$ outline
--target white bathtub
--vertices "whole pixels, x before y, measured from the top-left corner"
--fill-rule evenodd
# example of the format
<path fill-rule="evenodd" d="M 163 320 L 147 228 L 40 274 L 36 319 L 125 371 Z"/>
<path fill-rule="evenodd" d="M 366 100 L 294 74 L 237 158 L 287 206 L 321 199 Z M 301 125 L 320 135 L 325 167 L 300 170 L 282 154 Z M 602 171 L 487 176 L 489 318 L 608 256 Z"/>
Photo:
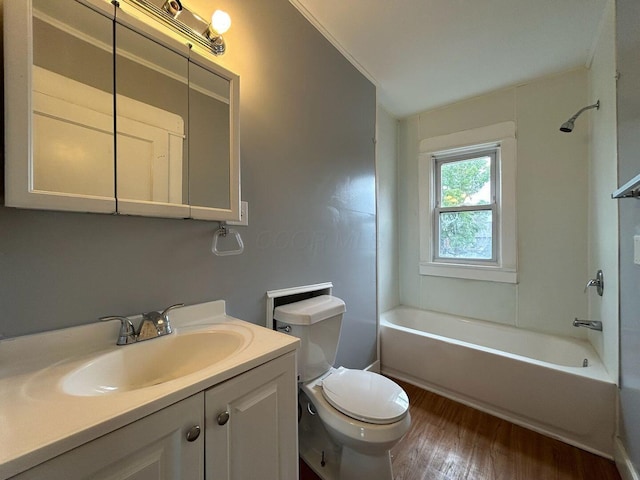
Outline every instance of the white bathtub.
<path fill-rule="evenodd" d="M 565 337 L 558 337 L 487 322 L 405 307 L 398 307 L 381 315 L 381 368 L 384 373 L 592 452 L 612 459 L 615 422 L 616 386 L 609 377 L 597 354 L 588 342 Z M 586 358 L 588 367 L 582 366 Z"/>

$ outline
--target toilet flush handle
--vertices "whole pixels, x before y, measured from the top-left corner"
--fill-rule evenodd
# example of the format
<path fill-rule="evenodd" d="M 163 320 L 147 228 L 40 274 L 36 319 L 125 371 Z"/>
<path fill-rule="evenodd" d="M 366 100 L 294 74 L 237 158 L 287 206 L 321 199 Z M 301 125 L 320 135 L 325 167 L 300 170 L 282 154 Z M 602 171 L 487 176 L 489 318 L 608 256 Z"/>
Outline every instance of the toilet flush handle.
<path fill-rule="evenodd" d="M 283 326 L 277 327 L 277 329 L 285 332 L 286 333 L 290 333 L 291 331 L 291 326 L 289 325 L 285 325 Z"/>
<path fill-rule="evenodd" d="M 314 416 L 318 413 L 317 412 L 315 408 L 311 403 L 312 402 L 308 402 L 307 405 L 307 410 L 310 415 Z"/>

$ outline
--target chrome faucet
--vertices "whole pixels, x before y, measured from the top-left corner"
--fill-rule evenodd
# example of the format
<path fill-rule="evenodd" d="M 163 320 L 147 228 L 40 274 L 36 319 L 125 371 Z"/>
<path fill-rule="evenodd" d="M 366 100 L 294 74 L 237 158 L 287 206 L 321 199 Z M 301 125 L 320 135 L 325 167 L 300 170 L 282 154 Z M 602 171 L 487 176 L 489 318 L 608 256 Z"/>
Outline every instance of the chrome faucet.
<path fill-rule="evenodd" d="M 185 305 L 182 303 L 169 306 L 161 312 L 154 311 L 143 314 L 142 320 L 138 332 L 138 341 L 142 341 L 170 334 L 173 332 L 167 313 L 171 310 L 184 306 Z"/>
<path fill-rule="evenodd" d="M 580 320 L 576 317 L 573 322 L 573 326 L 576 327 L 583 327 L 588 328 L 593 330 L 602 331 L 603 329 L 602 322 L 600 321 Z"/>
<path fill-rule="evenodd" d="M 116 345 L 126 345 L 152 339 L 171 334 L 173 330 L 167 314 L 170 310 L 184 306 L 184 303 L 169 306 L 161 312 L 154 311 L 143 314 L 140 324 L 137 331 L 129 318 L 122 316 L 108 316 L 99 318 L 102 321 L 119 320 L 121 324 Z"/>

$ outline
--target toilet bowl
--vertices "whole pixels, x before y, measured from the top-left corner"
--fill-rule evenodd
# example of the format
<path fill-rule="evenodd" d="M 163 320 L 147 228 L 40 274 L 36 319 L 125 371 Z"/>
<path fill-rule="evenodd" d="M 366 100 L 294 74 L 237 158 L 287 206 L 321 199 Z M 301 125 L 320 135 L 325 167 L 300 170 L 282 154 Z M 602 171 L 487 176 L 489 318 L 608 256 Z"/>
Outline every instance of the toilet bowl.
<path fill-rule="evenodd" d="M 403 437 L 410 425 L 410 416 L 408 410 L 408 399 L 402 389 L 398 385 L 398 398 L 392 401 L 396 404 L 391 407 L 391 411 L 385 416 L 381 408 L 377 408 L 375 423 L 370 419 L 366 419 L 356 413 L 349 414 L 342 409 L 334 407 L 327 397 L 323 385 L 324 377 L 301 386 L 302 390 L 311 401 L 331 438 L 341 445 L 346 445 L 364 454 L 377 454 L 386 452 Z M 371 394 L 370 390 L 363 391 L 354 387 L 352 391 L 354 397 L 362 394 L 366 404 L 358 412 L 363 412 L 372 406 L 383 407 L 389 400 L 381 396 Z M 388 379 L 372 372 L 345 369 L 341 368 L 337 370 L 332 370 L 329 375 L 335 372 L 342 372 L 368 374 L 373 378 L 382 380 L 397 385 Z M 363 396 L 368 395 L 368 399 Z"/>
<path fill-rule="evenodd" d="M 374 372 L 333 367 L 338 343 L 341 323 L 345 308 L 343 301 L 335 297 L 325 295 L 280 306 L 273 310 L 277 328 L 302 339 L 297 361 L 300 390 L 299 398 L 301 413 L 299 436 L 301 456 L 323 480 L 339 479 L 344 480 L 363 478 L 369 480 L 393 480 L 390 450 L 404 435 L 410 427 L 409 400 L 403 389 L 393 381 Z"/>

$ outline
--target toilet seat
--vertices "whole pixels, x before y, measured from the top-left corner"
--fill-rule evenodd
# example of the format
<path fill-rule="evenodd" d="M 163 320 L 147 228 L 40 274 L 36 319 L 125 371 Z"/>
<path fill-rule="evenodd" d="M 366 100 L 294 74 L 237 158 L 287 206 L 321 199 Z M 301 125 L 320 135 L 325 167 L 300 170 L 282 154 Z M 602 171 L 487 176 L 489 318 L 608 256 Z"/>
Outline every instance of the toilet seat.
<path fill-rule="evenodd" d="M 368 423 L 383 425 L 397 422 L 407 415 L 409 404 L 408 396 L 401 387 L 391 380 L 373 372 L 349 369 L 341 367 L 330 372 L 321 382 L 323 396 L 332 406 L 342 413 L 352 418 Z"/>

